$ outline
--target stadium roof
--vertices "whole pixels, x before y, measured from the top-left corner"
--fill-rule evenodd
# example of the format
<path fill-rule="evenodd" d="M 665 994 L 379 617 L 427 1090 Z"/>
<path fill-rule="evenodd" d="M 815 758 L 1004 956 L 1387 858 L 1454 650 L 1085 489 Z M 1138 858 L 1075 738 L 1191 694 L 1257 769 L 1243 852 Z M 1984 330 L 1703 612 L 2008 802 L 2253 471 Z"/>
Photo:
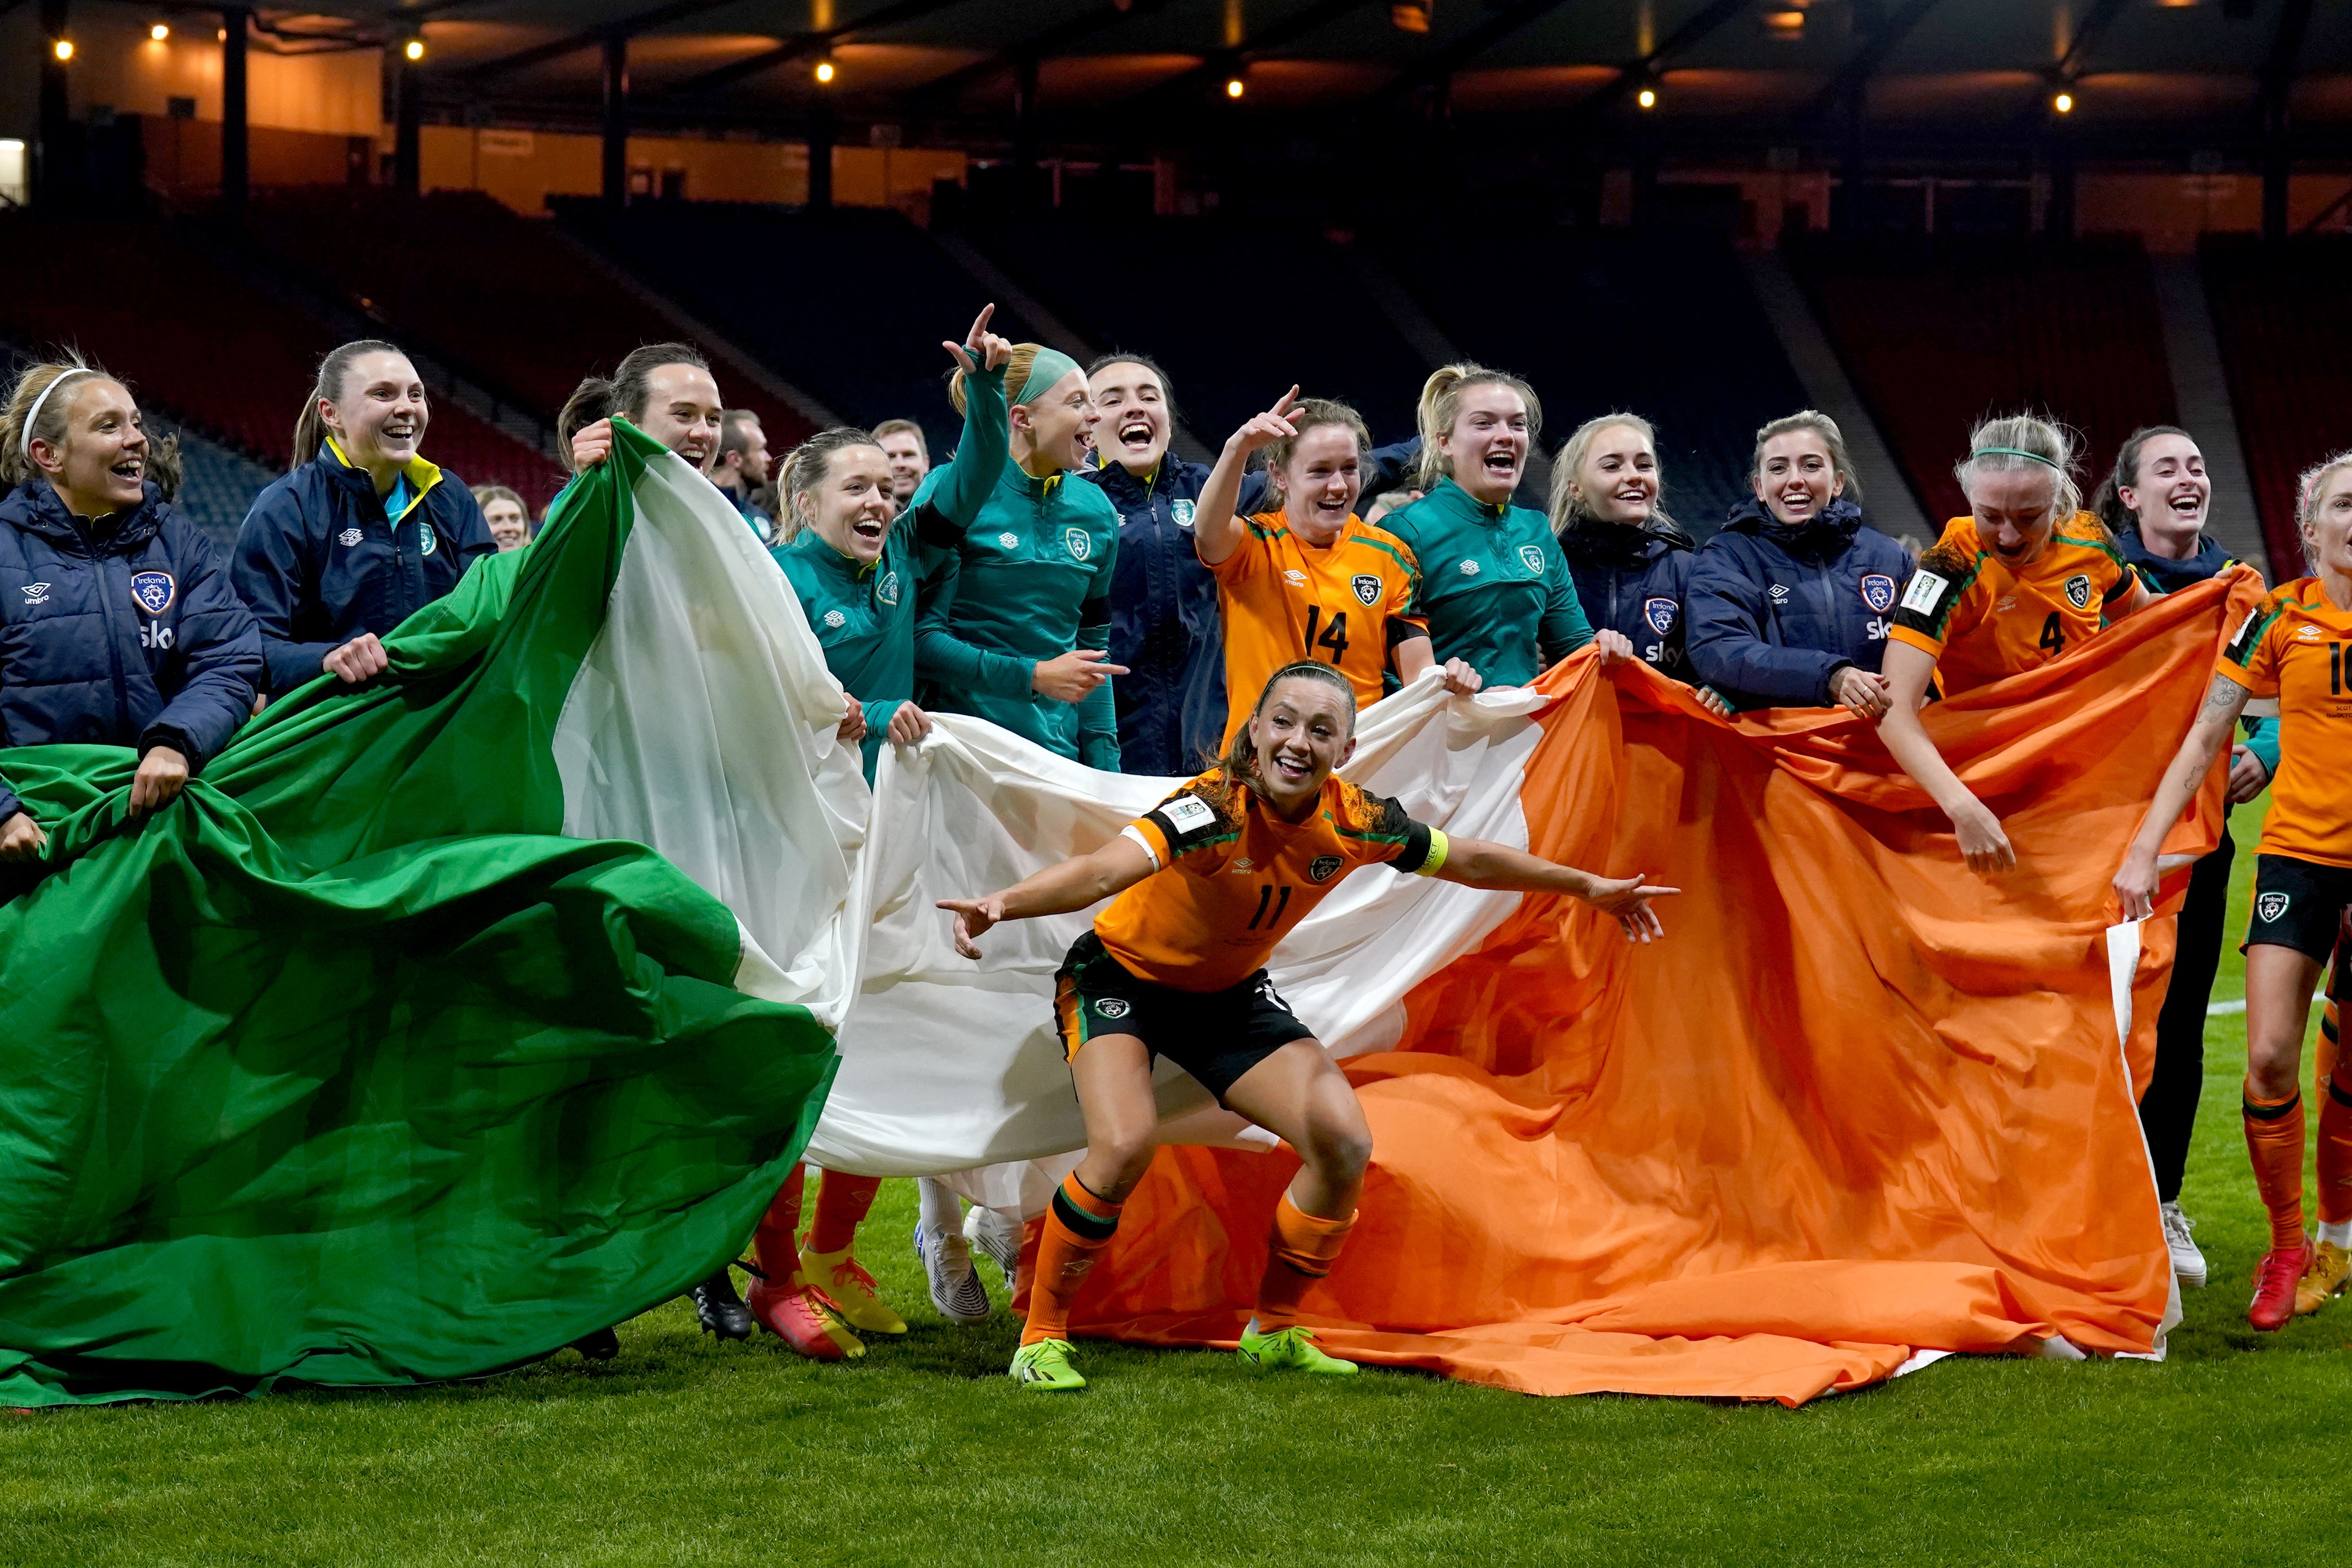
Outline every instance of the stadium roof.
<path fill-rule="evenodd" d="M 1664 133 L 1803 138 L 1832 120 L 1860 82 L 1873 125 L 1969 131 L 2045 117 L 2054 92 L 2071 88 L 2084 137 L 2229 140 L 2258 133 L 2266 79 L 2285 94 L 2309 149 L 2352 134 L 2352 5 L 2310 0 L 344 0 L 344 22 L 374 33 L 422 29 L 425 101 L 443 112 L 593 115 L 601 98 L 604 36 L 626 33 L 632 115 L 710 122 L 790 122 L 826 107 L 844 119 L 1007 126 L 1024 69 L 1034 70 L 1034 109 L 1062 136 L 1103 133 L 1124 142 L 1193 140 L 1209 115 L 1321 119 L 1442 98 L 1453 116 L 1573 113 L 1604 137 L 1641 121 Z M 315 15 L 280 26 L 333 31 L 337 25 Z M 1659 94 L 1646 117 L 1632 101 L 1643 85 Z M 820 60 L 835 68 L 830 87 L 815 80 Z"/>

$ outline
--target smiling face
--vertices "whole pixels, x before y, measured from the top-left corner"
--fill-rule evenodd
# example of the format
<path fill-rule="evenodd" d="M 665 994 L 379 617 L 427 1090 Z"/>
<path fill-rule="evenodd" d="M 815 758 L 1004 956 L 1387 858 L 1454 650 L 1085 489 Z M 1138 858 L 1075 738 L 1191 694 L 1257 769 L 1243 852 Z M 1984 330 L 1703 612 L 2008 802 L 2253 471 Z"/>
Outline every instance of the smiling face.
<path fill-rule="evenodd" d="M 1507 501 L 1516 490 L 1523 472 L 1529 444 L 1529 414 L 1526 401 L 1516 389 L 1499 383 L 1479 383 L 1461 392 L 1452 428 L 1438 438 L 1439 450 L 1448 461 L 1454 482 L 1475 500 L 1493 506 Z"/>
<path fill-rule="evenodd" d="M 1316 796 L 1333 771 L 1347 761 L 1355 748 L 1353 699 L 1330 681 L 1307 677 L 1295 677 L 1277 682 L 1251 720 L 1253 742 L 1257 755 L 1257 786 L 1285 816 L 1296 814 Z"/>
<path fill-rule="evenodd" d="M 2201 453 L 2192 439 L 2179 435 L 2150 437 L 2141 447 L 2132 484 L 2118 486 L 2117 497 L 2145 528 L 2174 534 L 2199 531 L 2205 523 L 2211 490 Z"/>
<path fill-rule="evenodd" d="M 1287 459 L 1279 469 L 1278 484 L 1286 514 L 1294 530 L 1313 545 L 1325 545 L 1337 536 L 1354 509 L 1361 488 L 1361 458 L 1355 432 L 1344 424 L 1323 424 L 1311 426 L 1296 437 Z"/>
<path fill-rule="evenodd" d="M 425 387 L 408 357 L 396 352 L 378 351 L 354 355 L 345 367 L 340 396 L 332 400 L 320 399 L 320 417 L 352 464 L 380 476 L 400 469 L 416 458 L 430 417 Z"/>
<path fill-rule="evenodd" d="M 698 468 L 707 469 L 717 448 L 724 412 L 715 379 L 708 370 L 691 364 L 677 363 L 656 366 L 647 376 L 646 406 L 634 420 L 645 433 Z"/>
<path fill-rule="evenodd" d="M 2340 576 L 2352 576 L 2352 465 L 2335 469 L 2320 481 L 2302 530 L 2307 546 L 2315 552 L 2318 570 Z"/>
<path fill-rule="evenodd" d="M 500 552 L 509 552 L 522 548 L 530 540 L 529 520 L 521 506 L 514 501 L 499 497 L 484 506 L 483 512 L 491 535 Z"/>
<path fill-rule="evenodd" d="M 1659 491 L 1658 465 L 1653 444 L 1639 429 L 1625 426 L 1612 426 L 1594 434 L 1574 482 L 1586 511 L 1597 521 L 1636 527 L 1646 527 L 1654 514 Z"/>
<path fill-rule="evenodd" d="M 1150 476 L 1161 462 L 1170 442 L 1171 425 L 1168 398 L 1160 376 L 1149 367 L 1130 363 L 1117 363 L 1105 366 L 1090 379 L 1091 395 L 1103 420 L 1094 444 L 1105 461 L 1119 464 L 1139 479 Z"/>
<path fill-rule="evenodd" d="M 78 375 L 52 397 L 67 403 L 63 440 L 56 444 L 37 437 L 29 444 L 32 459 L 75 516 L 95 519 L 137 505 L 142 500 L 147 441 L 136 405 L 126 388 L 104 376 Z"/>
<path fill-rule="evenodd" d="M 929 470 L 929 461 L 922 444 L 916 433 L 900 428 L 882 437 L 881 447 L 889 466 L 891 492 L 895 500 L 903 505 L 910 500 Z"/>
<path fill-rule="evenodd" d="M 2056 521 L 2058 488 L 2056 471 L 2038 463 L 2010 470 L 1971 471 L 1966 489 L 1980 542 L 1999 559 L 2014 569 L 2035 560 L 2046 546 Z"/>
<path fill-rule="evenodd" d="M 824 472 L 813 492 L 795 494 L 792 503 L 800 510 L 803 522 L 814 528 L 828 545 L 845 557 L 868 566 L 881 556 L 896 509 L 891 488 L 891 467 L 887 455 L 878 446 L 858 445 L 838 448 L 829 455 Z"/>
<path fill-rule="evenodd" d="M 1081 468 L 1091 447 L 1092 434 L 1101 420 L 1082 372 L 1074 370 L 1026 404 L 1013 405 L 1011 412 L 1014 453 L 1033 478 L 1044 478 L 1053 472 Z"/>
<path fill-rule="evenodd" d="M 1819 431 L 1801 429 L 1776 435 L 1763 445 L 1752 481 L 1755 492 L 1779 523 L 1792 527 L 1818 517 L 1843 489 L 1843 479 L 1836 471 L 1828 445 Z"/>

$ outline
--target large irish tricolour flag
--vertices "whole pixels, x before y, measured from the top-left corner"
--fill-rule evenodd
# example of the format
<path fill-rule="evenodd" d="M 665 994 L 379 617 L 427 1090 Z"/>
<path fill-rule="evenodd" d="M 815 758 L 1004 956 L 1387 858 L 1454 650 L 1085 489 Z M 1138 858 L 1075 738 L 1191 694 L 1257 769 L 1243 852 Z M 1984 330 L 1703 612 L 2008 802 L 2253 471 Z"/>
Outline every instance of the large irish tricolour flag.
<path fill-rule="evenodd" d="M 806 1140 L 831 1075 L 863 923 L 847 910 L 866 796 L 854 754 L 831 743 L 842 700 L 776 567 L 705 479 L 626 427 L 611 463 L 571 487 L 532 549 L 478 563 L 454 595 L 398 629 L 390 674 L 359 691 L 324 679 L 277 703 L 153 820 L 125 820 L 128 752 L 68 746 L 0 752 L 0 767 L 48 827 L 49 859 L 0 889 L 0 1405 L 264 1387 L 277 1378 L 367 1385 L 478 1373 L 542 1353 L 665 1299 L 733 1255 Z"/>

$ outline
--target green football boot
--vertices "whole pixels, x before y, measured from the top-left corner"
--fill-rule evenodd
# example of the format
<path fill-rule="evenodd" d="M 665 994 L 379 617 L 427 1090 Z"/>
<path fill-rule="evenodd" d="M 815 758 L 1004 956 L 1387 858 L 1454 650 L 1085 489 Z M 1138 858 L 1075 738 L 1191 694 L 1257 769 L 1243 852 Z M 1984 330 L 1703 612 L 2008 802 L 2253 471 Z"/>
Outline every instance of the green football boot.
<path fill-rule="evenodd" d="M 1258 1332 L 1254 1324 L 1242 1334 L 1236 1354 L 1245 1366 L 1255 1372 L 1297 1371 L 1321 1376 L 1354 1376 L 1360 1370 L 1355 1363 L 1330 1356 L 1315 1346 L 1313 1331 L 1297 1325 L 1268 1332 Z"/>
<path fill-rule="evenodd" d="M 1007 1375 L 1030 1392 L 1073 1392 L 1085 1388 L 1087 1380 L 1070 1364 L 1075 1347 L 1066 1340 L 1050 1338 L 1020 1346 L 1010 1365 Z"/>

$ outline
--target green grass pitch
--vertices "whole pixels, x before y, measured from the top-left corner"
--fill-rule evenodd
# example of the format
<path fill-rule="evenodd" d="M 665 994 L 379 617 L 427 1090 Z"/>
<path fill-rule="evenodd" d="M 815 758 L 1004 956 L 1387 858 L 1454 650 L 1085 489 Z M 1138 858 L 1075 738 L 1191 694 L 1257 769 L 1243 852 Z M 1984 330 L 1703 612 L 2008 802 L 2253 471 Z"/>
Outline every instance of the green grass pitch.
<path fill-rule="evenodd" d="M 1009 1320 L 954 1330 L 931 1314 L 908 1244 L 913 1184 L 887 1184 L 860 1247 L 913 1329 L 846 1366 L 799 1363 L 772 1339 L 717 1347 L 676 1303 L 624 1326 L 620 1358 L 593 1366 L 567 1352 L 534 1368 L 476 1384 L 400 1394 L 289 1394 L 253 1402 L 71 1410 L 0 1420 L 0 1563 L 280 1564 L 1013 1564 L 1847 1563 L 2272 1563 L 2329 1540 L 2344 1509 L 2339 1465 L 2352 1444 L 2352 1305 L 2339 1302 L 2272 1337 L 2244 1327 L 2245 1285 L 2264 1237 L 2234 1111 L 2243 1060 L 2242 1016 L 2210 1020 L 2206 1090 L 2184 1198 L 2212 1267 L 2162 1365 L 1953 1358 L 1888 1385 L 1802 1407 L 1614 1397 L 1540 1400 L 1375 1369 L 1346 1384 L 1252 1381 L 1226 1355 L 1081 1345 L 1092 1388 L 1077 1397 L 1025 1396 L 1000 1375 L 1016 1338 Z M 2256 814 L 2240 816 L 2235 929 L 2242 931 Z M 2240 995 L 2242 965 L 2231 943 L 2215 996 Z"/>

